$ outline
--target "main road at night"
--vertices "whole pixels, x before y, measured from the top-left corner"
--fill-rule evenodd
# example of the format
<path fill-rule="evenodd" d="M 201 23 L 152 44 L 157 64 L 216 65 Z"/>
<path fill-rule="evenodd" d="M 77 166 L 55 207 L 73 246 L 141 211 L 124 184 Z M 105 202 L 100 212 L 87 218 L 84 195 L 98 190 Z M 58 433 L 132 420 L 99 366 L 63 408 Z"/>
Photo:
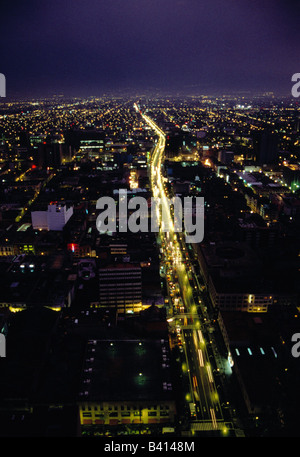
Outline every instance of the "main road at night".
<path fill-rule="evenodd" d="M 182 365 L 183 375 L 188 377 L 189 392 L 186 392 L 186 400 L 189 406 L 191 429 L 198 430 L 215 430 L 223 433 L 227 431 L 220 403 L 219 395 L 213 373 L 218 371 L 215 360 L 211 360 L 207 345 L 210 344 L 211 336 L 207 331 L 206 326 L 207 318 L 204 306 L 201 307 L 201 291 L 196 289 L 194 273 L 187 264 L 187 250 L 184 233 L 175 231 L 173 213 L 166 185 L 167 180 L 163 173 L 163 164 L 166 139 L 164 133 L 150 117 L 140 111 L 135 103 L 134 108 L 140 113 L 144 120 L 155 133 L 158 138 L 150 159 L 150 178 L 152 191 L 155 198 L 159 199 L 161 206 L 157 214 L 160 229 L 159 234 L 161 248 L 162 266 L 166 279 L 170 302 L 168 320 L 171 332 L 177 334 L 182 353 L 185 361 Z M 164 227 L 166 219 L 170 220 L 168 228 Z M 162 219 L 162 210 L 167 217 Z"/>

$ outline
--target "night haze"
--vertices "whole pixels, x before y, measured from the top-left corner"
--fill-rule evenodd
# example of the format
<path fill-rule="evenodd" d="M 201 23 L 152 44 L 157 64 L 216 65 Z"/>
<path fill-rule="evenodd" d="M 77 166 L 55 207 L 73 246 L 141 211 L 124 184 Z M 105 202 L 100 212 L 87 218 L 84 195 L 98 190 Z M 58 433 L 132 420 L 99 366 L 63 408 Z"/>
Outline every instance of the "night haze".
<path fill-rule="evenodd" d="M 245 91 L 273 91 L 283 95 L 290 95 L 291 76 L 298 71 L 296 61 L 299 54 L 299 29 L 297 22 L 299 3 L 295 1 L 226 1 L 214 0 L 207 2 L 196 0 L 132 0 L 94 1 L 31 1 L 2 1 L 1 22 L 1 71 L 7 78 L 7 97 L 42 97 L 57 94 L 69 96 L 84 96 L 99 95 L 106 91 L 133 90 L 154 90 L 205 93 L 215 93 Z"/>

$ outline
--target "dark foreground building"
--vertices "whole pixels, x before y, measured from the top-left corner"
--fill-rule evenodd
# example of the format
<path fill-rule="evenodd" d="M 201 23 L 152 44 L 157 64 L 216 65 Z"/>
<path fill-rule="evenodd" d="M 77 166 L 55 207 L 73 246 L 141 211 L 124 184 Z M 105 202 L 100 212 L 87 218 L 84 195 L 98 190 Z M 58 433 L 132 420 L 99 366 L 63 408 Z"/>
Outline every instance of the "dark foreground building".
<path fill-rule="evenodd" d="M 81 427 L 83 432 L 96 426 L 110 427 L 123 426 L 136 426 L 140 424 L 174 424 L 176 412 L 173 388 L 170 375 L 169 341 L 164 339 L 156 340 L 123 339 L 118 340 L 88 340 L 82 376 L 81 391 L 79 395 L 79 410 Z"/>

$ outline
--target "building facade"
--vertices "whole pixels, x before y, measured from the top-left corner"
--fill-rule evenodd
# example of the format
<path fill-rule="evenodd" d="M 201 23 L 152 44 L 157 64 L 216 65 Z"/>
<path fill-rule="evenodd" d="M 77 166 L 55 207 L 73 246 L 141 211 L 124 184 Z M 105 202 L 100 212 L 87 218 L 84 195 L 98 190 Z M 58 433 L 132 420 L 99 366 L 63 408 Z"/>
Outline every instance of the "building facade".
<path fill-rule="evenodd" d="M 31 211 L 31 217 L 33 229 L 44 230 L 62 231 L 63 228 L 73 214 L 73 206 L 67 207 L 66 203 L 52 202 L 48 205 L 48 209 L 45 211 Z"/>
<path fill-rule="evenodd" d="M 137 312 L 142 309 L 142 275 L 140 265 L 136 265 L 131 263 L 125 263 L 121 264 L 111 265 L 106 268 L 99 268 L 99 303 L 100 307 L 112 307 L 117 308 L 118 313 L 124 313 L 132 311 Z"/>

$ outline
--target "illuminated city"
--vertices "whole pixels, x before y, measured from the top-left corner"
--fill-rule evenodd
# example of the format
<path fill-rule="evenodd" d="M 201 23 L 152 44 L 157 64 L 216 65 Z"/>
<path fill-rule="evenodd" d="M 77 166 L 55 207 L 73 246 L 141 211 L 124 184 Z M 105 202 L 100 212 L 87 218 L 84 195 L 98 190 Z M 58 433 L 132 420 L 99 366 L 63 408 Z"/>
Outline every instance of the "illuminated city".
<path fill-rule="evenodd" d="M 298 382 L 300 374 L 299 274 L 300 176 L 300 107 L 296 92 L 292 93 L 292 73 L 282 90 L 260 88 L 225 87 L 211 89 L 179 78 L 172 87 L 145 82 L 110 86 L 84 94 L 61 79 L 63 90 L 54 92 L 49 80 L 28 92 L 12 78 L 14 91 L 9 97 L 11 70 L 1 69 L 6 75 L 6 93 L 0 100 L 0 396 L 0 437 L 77 437 L 105 439 L 107 444 L 131 442 L 130 438 L 142 438 L 162 446 L 151 451 L 167 451 L 168 441 L 176 443 L 177 451 L 193 452 L 200 438 L 299 437 L 297 417 L 300 405 Z M 184 20 L 193 21 L 191 11 L 201 12 L 192 1 L 182 0 L 175 8 L 184 7 Z M 131 16 L 119 5 L 132 38 L 133 30 L 138 30 L 149 56 L 146 35 L 134 27 Z M 139 18 L 156 17 L 157 9 L 144 1 L 146 13 L 138 12 Z M 122 26 L 123 22 L 110 4 L 102 8 Z M 134 214 L 134 207 L 127 202 L 144 202 L 143 212 Z M 129 58 L 131 67 L 120 58 L 114 68 L 137 68 Z M 191 202 L 189 209 L 179 212 L 174 202 Z M 200 237 L 189 236 L 192 219 Z M 66 31 L 66 41 L 74 32 L 70 22 Z M 163 18 L 179 13 L 162 9 Z M 161 31 L 156 25 L 153 40 Z M 153 215 L 158 226 L 153 230 Z"/>

